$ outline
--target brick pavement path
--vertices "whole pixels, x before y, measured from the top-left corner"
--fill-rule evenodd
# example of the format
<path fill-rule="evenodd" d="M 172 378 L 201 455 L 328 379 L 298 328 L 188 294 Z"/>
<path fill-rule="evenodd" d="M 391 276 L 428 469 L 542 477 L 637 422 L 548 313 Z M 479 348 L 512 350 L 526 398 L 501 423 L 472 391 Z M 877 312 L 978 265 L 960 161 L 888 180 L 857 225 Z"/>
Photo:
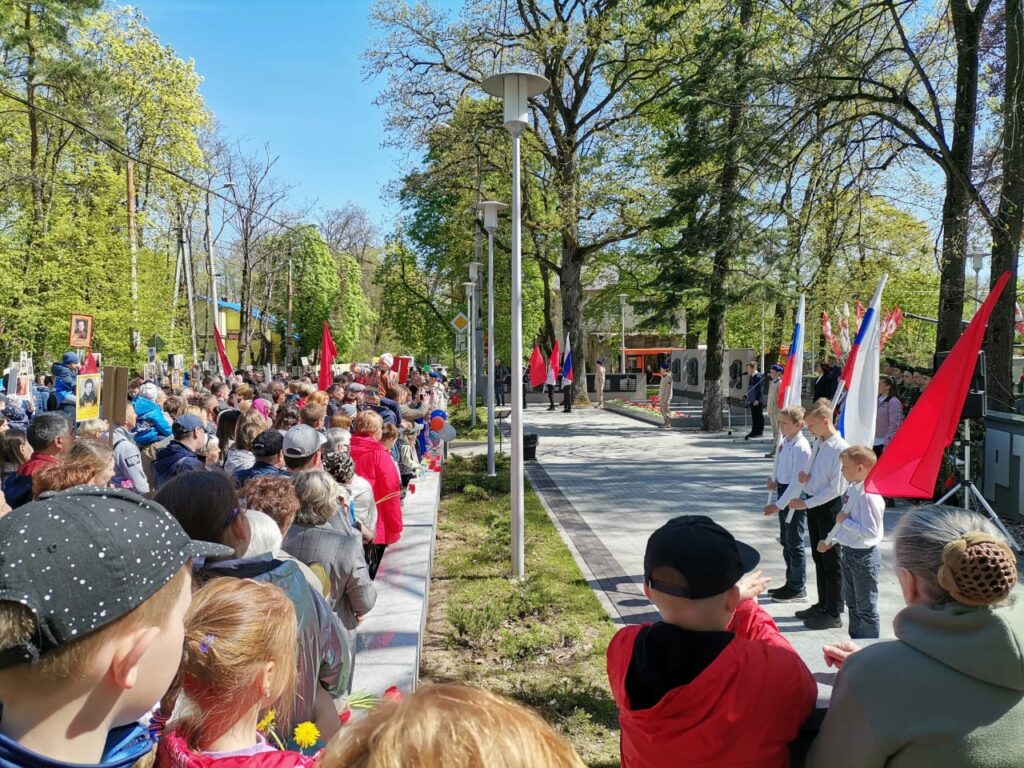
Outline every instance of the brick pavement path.
<path fill-rule="evenodd" d="M 642 591 L 643 552 L 648 534 L 670 518 L 682 514 L 707 514 L 761 553 L 761 568 L 780 586 L 785 578 L 776 518 L 765 518 L 761 513 L 766 497 L 765 483 L 772 461 L 763 457 L 768 441 L 745 441 L 740 437 L 665 430 L 597 409 L 578 409 L 569 414 L 529 408 L 525 413 L 525 430 L 539 435 L 538 461 L 527 463 L 527 477 L 544 500 L 568 539 L 590 582 L 617 623 L 636 623 L 651 620 L 657 615 Z M 810 603 L 774 604 L 765 596 L 760 599 L 819 680 L 822 699 L 828 696 L 835 675 L 823 665 L 821 645 L 848 637 L 844 630 L 810 631 L 792 614 Z M 883 638 L 892 638 L 892 618 L 903 604 L 893 568 L 890 540 L 882 544 L 883 564 L 880 603 Z M 814 598 L 814 573 L 808 545 L 808 578 L 810 598 Z M 890 510 L 886 516 L 887 533 L 894 527 L 900 512 Z"/>

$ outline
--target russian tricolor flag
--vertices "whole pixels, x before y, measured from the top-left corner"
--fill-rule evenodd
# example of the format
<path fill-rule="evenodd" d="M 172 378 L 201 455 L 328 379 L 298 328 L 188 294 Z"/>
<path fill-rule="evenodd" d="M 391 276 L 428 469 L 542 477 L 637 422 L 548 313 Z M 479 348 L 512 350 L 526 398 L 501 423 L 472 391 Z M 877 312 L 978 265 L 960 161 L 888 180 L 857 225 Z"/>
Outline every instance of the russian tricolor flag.
<path fill-rule="evenodd" d="M 797 315 L 788 357 L 780 384 L 778 395 L 778 404 L 780 408 L 801 404 L 802 376 L 802 368 L 804 348 L 805 302 L 804 295 L 800 294 Z"/>
<path fill-rule="evenodd" d="M 882 292 L 887 281 L 887 275 L 883 275 L 873 298 L 862 319 L 842 373 L 833 404 L 837 403 L 844 389 L 846 395 L 838 425 L 840 431 L 847 443 L 871 447 L 874 443 L 878 397 L 879 362 L 882 325 L 881 300 Z"/>
<path fill-rule="evenodd" d="M 562 385 L 563 387 L 573 382 L 573 366 L 570 342 L 570 338 L 567 333 L 565 350 L 566 350 L 564 359 L 562 365 Z"/>

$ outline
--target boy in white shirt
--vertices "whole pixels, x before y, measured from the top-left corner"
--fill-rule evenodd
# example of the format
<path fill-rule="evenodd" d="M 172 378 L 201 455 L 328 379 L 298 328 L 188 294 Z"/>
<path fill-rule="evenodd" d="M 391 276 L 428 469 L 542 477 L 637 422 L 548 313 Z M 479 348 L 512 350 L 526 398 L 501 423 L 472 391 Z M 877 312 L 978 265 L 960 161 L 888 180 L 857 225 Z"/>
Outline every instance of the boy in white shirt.
<path fill-rule="evenodd" d="M 842 474 L 840 455 L 849 446 L 832 424 L 832 404 L 828 399 L 820 398 L 805 414 L 805 422 L 809 431 L 817 438 L 812 448 L 811 466 L 807 472 L 800 474 L 799 478 L 803 486 L 803 498 L 794 499 L 789 504 L 790 511 L 806 509 L 808 530 L 816 573 L 817 602 L 808 609 L 795 613 L 809 629 L 841 628 L 843 607 L 841 570 L 838 551 L 819 552 L 817 546 L 831 531 L 842 505 L 842 496 L 848 486 Z"/>
<path fill-rule="evenodd" d="M 799 497 L 801 488 L 799 474 L 809 468 L 811 456 L 810 444 L 802 433 L 804 422 L 804 408 L 798 405 L 792 405 L 778 411 L 778 425 L 783 437 L 779 445 L 772 476 L 768 479 L 768 490 L 777 490 L 777 501 L 764 506 L 764 515 L 779 514 L 780 536 L 786 568 L 786 580 L 783 586 L 767 591 L 774 602 L 791 602 L 806 599 L 806 558 L 803 541 L 806 530 L 806 512 L 802 510 L 794 513 L 791 519 L 779 512 L 787 509 L 791 501 Z"/>
<path fill-rule="evenodd" d="M 837 543 L 841 546 L 841 564 L 845 601 L 849 611 L 849 634 L 852 639 L 879 637 L 880 623 L 877 606 L 881 560 L 878 546 L 883 536 L 884 499 L 881 495 L 864 491 L 864 481 L 877 459 L 872 449 L 865 446 L 851 446 L 841 454 L 843 476 L 850 484 L 844 497 L 843 507 L 828 538 L 818 544 L 818 551 L 825 553 Z"/>

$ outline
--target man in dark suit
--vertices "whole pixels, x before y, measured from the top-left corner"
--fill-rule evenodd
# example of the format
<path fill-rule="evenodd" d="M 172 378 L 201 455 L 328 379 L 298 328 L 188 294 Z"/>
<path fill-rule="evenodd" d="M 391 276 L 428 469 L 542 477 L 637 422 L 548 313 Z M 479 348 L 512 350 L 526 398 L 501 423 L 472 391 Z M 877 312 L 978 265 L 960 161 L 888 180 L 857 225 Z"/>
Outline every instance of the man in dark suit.
<path fill-rule="evenodd" d="M 751 431 L 744 438 L 749 439 L 762 436 L 764 428 L 764 410 L 763 375 L 758 372 L 756 362 L 752 361 L 746 365 L 748 380 L 747 400 L 752 420 Z"/>

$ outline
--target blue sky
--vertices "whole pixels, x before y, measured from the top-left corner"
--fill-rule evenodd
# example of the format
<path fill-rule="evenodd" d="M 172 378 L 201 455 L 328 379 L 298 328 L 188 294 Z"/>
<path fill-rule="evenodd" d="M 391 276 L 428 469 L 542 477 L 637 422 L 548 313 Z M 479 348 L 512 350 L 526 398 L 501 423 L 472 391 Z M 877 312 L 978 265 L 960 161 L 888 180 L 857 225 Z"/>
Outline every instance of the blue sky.
<path fill-rule="evenodd" d="M 379 84 L 363 82 L 361 54 L 373 36 L 368 19 L 369 0 L 137 0 L 134 4 L 148 17 L 151 29 L 182 58 L 195 60 L 196 71 L 205 79 L 200 89 L 208 106 L 221 122 L 226 139 L 246 139 L 255 149 L 269 141 L 272 153 L 280 155 L 276 174 L 294 186 L 295 202 L 334 208 L 350 201 L 366 208 L 380 228 L 386 230 L 388 209 L 382 198 L 383 187 L 398 174 L 398 151 L 383 149 L 383 111 L 373 105 Z"/>

